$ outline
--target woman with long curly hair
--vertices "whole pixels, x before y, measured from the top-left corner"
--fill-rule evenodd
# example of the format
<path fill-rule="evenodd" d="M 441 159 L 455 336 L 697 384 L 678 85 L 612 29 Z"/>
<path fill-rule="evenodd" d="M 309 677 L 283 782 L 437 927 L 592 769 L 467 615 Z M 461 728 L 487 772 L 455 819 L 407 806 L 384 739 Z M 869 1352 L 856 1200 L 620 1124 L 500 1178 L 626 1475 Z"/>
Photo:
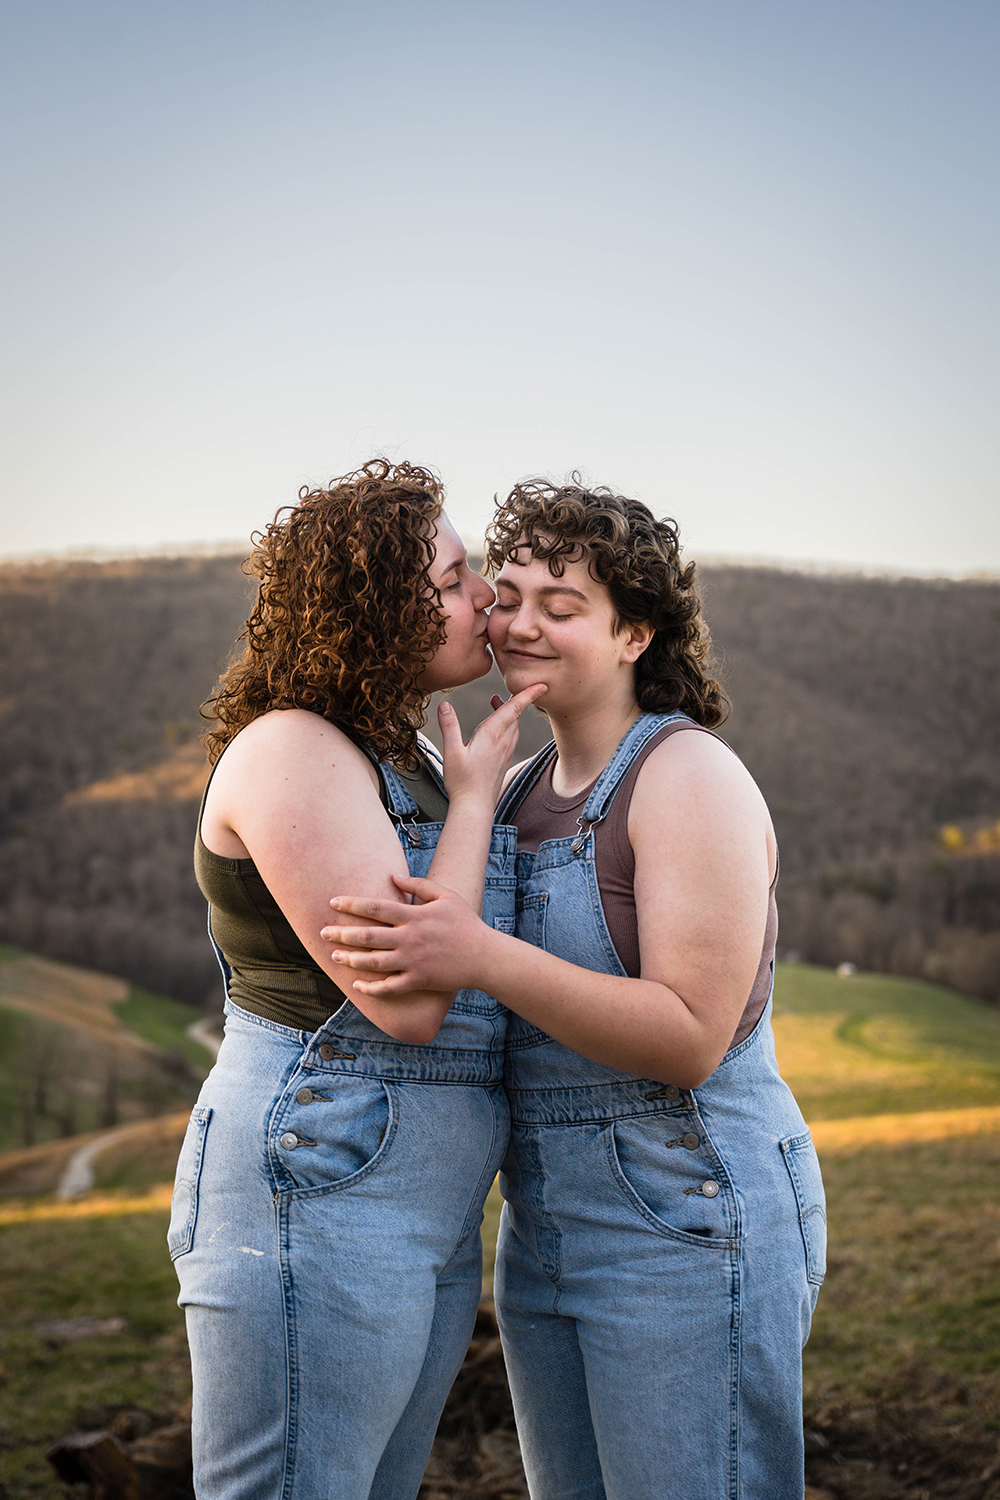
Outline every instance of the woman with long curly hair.
<path fill-rule="evenodd" d="M 496 814 L 519 830 L 517 936 L 488 931 L 468 904 L 434 880 L 395 881 L 424 905 L 335 898 L 340 913 L 394 925 L 326 928 L 334 962 L 384 973 L 359 988 L 385 1000 L 416 985 L 476 984 L 509 1006 L 506 1071 L 512 1138 L 500 1181 L 506 1202 L 498 1250 L 495 1295 L 532 1500 L 792 1500 L 804 1492 L 800 1356 L 825 1265 L 825 1208 L 818 1162 L 804 1119 L 777 1070 L 769 1018 L 776 934 L 777 845 L 764 800 L 738 758 L 714 733 L 728 707 L 713 671 L 692 565 L 682 563 L 675 524 L 608 490 L 533 481 L 516 487 L 494 519 L 487 552 L 498 597 L 490 616 L 490 641 L 510 691 L 540 681 L 554 740 L 514 776 Z"/>
<path fill-rule="evenodd" d="M 325 488 L 305 492 L 259 536 L 250 568 L 260 581 L 242 652 L 212 699 L 215 723 L 206 739 L 214 766 L 199 819 L 194 862 L 227 981 L 226 1038 L 191 1118 L 178 1166 L 169 1237 L 181 1287 L 192 1360 L 195 1485 L 199 1500 L 412 1500 L 416 1495 L 444 1401 L 467 1347 L 481 1291 L 481 1208 L 505 1150 L 509 1122 L 501 1075 L 506 1012 L 483 992 L 410 992 L 403 1004 L 372 999 L 333 964 L 319 935 L 331 891 L 348 885 L 376 897 L 394 893 L 393 876 L 432 875 L 460 891 L 489 924 L 513 929 L 514 845 L 511 829 L 492 831 L 494 804 L 517 738 L 517 716 L 543 689 L 534 688 L 499 707 L 465 746 L 451 706 L 440 709 L 448 799 L 418 729 L 430 694 L 480 677 L 490 669 L 486 614 L 494 590 L 469 568 L 464 547 L 443 513 L 441 485 L 425 468 L 377 459 Z"/>

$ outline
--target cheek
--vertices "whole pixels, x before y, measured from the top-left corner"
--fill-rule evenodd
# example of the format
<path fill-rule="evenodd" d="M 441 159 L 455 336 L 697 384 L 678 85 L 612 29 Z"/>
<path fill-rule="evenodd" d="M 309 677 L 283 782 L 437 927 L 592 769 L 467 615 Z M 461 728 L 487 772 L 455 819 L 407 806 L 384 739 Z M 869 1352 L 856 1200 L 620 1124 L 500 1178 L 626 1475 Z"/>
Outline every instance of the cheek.
<path fill-rule="evenodd" d="M 497 647 L 502 645 L 506 634 L 506 626 L 503 618 L 494 608 L 488 617 L 488 636 L 491 646 Z"/>

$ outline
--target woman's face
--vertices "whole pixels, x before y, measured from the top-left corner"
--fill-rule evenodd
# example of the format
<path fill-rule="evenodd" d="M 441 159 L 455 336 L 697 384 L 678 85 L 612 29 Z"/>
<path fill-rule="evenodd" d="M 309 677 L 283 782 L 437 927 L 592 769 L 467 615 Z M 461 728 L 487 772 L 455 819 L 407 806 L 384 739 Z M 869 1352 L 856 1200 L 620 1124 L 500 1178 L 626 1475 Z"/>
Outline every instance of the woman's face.
<path fill-rule="evenodd" d="M 496 595 L 488 582 L 469 567 L 465 548 L 453 526 L 442 512 L 430 544 L 434 554 L 429 574 L 440 595 L 441 607 L 446 619 L 446 638 L 417 682 L 426 693 L 455 687 L 485 675 L 492 666 L 487 630 L 488 618 L 486 612 Z"/>
<path fill-rule="evenodd" d="M 549 716 L 584 711 L 590 706 L 607 704 L 610 694 L 634 700 L 634 664 L 652 635 L 646 626 L 627 626 L 618 634 L 615 630 L 615 610 L 607 587 L 592 577 L 586 559 L 567 563 L 561 576 L 554 576 L 546 560 L 534 559 L 523 549 L 505 562 L 495 581 L 497 598 L 489 617 L 489 634 L 497 664 L 511 694 L 538 681 L 549 686 L 542 705 Z"/>

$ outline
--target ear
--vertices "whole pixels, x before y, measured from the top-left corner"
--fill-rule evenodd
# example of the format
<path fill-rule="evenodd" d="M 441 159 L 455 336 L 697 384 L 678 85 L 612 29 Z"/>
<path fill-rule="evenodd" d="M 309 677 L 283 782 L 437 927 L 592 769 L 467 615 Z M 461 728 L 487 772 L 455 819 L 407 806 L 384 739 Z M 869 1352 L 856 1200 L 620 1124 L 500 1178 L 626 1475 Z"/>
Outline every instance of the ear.
<path fill-rule="evenodd" d="M 622 657 L 623 662 L 634 663 L 642 655 L 652 640 L 655 631 L 652 625 L 646 622 L 625 624 L 622 631 L 623 646 Z"/>

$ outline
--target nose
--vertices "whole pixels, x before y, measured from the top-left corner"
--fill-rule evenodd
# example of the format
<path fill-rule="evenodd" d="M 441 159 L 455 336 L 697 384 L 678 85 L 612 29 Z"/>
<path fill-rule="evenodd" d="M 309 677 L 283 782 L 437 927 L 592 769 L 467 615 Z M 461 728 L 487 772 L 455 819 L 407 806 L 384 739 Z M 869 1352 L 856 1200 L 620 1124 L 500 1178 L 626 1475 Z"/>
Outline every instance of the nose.
<path fill-rule="evenodd" d="M 476 579 L 475 604 L 476 611 L 480 612 L 490 607 L 496 600 L 496 592 L 486 579 L 479 575 L 474 575 Z"/>
<path fill-rule="evenodd" d="M 537 620 L 533 610 L 529 608 L 527 602 L 522 601 L 512 613 L 506 616 L 508 634 L 521 639 L 530 639 L 535 638 L 540 634 Z"/>

